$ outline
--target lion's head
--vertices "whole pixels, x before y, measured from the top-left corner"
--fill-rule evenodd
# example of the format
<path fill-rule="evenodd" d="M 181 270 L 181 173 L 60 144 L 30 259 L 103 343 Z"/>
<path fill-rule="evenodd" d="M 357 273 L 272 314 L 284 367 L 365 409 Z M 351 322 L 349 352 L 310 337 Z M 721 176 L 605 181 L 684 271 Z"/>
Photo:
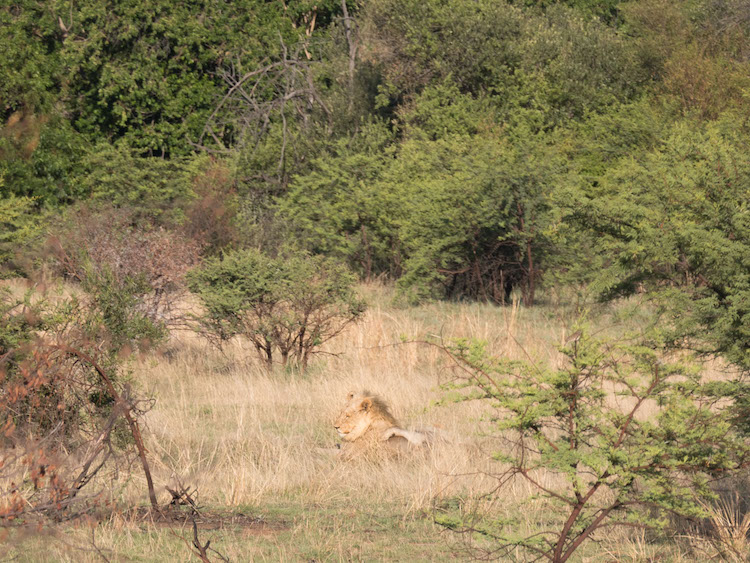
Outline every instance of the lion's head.
<path fill-rule="evenodd" d="M 349 393 L 344 408 L 334 423 L 335 428 L 343 441 L 350 442 L 357 441 L 374 431 L 381 433 L 387 429 L 398 425 L 395 419 L 390 413 L 386 404 L 382 399 L 365 391 L 358 394 L 353 392 Z"/>

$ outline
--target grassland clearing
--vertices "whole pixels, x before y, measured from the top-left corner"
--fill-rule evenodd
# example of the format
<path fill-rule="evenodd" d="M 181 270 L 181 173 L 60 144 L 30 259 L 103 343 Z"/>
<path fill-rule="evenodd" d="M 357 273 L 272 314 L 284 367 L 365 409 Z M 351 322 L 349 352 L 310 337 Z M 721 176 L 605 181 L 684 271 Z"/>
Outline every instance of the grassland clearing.
<path fill-rule="evenodd" d="M 545 526 L 551 515 L 541 499 L 519 514 L 516 503 L 534 493 L 527 483 L 519 481 L 500 495 L 483 496 L 494 489 L 499 466 L 491 460 L 492 438 L 481 434 L 487 406 L 478 401 L 440 406 L 440 383 L 450 377 L 452 365 L 444 351 L 422 342 L 426 337 L 472 337 L 486 340 L 492 354 L 554 365 L 561 360 L 556 349 L 569 337 L 569 310 L 550 303 L 531 308 L 441 303 L 406 309 L 392 308 L 388 288 L 372 285 L 363 287 L 371 305 L 365 319 L 332 341 L 306 373 L 279 369 L 269 373 L 241 341 L 232 341 L 220 352 L 189 332 L 175 332 L 165 349 L 138 359 L 131 368 L 133 381 L 155 400 L 145 419 L 145 434 L 162 506 L 170 501 L 165 487 L 190 487 L 202 512 L 197 521 L 201 541 L 211 540 L 211 546 L 233 561 L 449 560 L 466 558 L 462 539 L 433 523 L 433 514 L 445 507 L 465 505 L 487 514 L 520 517 L 529 531 Z M 23 561 L 100 561 L 168 561 L 191 560 L 192 523 L 188 517 L 161 521 L 129 507 L 145 505 L 145 484 L 135 471 L 108 484 L 116 510 L 99 523 L 83 522 L 55 530 L 54 535 L 35 535 L 18 542 L 8 556 Z M 346 461 L 321 450 L 333 447 L 338 440 L 332 424 L 349 391 L 367 389 L 387 399 L 397 419 L 407 427 L 436 427 L 453 439 L 425 455 L 406 460 Z M 680 542 L 657 543 L 633 530 L 609 532 L 582 551 L 583 560 L 642 560 L 658 556 L 673 560 L 690 560 Z M 599 331 L 610 330 L 608 315 L 601 315 Z M 550 482 L 559 478 L 549 472 L 538 477 Z M 717 366 L 711 376 L 723 376 Z"/>

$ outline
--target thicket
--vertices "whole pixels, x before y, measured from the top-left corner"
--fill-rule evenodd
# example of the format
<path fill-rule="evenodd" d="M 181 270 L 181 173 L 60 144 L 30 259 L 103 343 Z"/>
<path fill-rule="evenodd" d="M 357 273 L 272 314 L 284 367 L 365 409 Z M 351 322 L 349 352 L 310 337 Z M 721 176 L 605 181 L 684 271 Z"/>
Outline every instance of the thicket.
<path fill-rule="evenodd" d="M 700 130 L 712 123 L 742 123 L 749 33 L 743 2 L 545 2 L 395 2 L 390 0 L 268 3 L 249 0 L 223 7 L 213 4 L 131 6 L 59 1 L 42 6 L 21 1 L 0 11 L 6 57 L 0 69 L 3 80 L 0 161 L 4 193 L 19 198 L 3 220 L 11 232 L 1 240 L 3 260 L 10 269 L 24 269 L 9 254 L 33 230 L 39 211 L 93 198 L 135 211 L 133 228 L 157 225 L 203 237 L 203 252 L 219 252 L 223 246 L 253 246 L 272 254 L 289 247 L 344 261 L 365 279 L 383 276 L 396 280 L 406 303 L 435 298 L 478 299 L 503 303 L 515 289 L 531 305 L 545 279 L 588 280 L 602 265 L 596 257 L 610 251 L 570 203 L 590 196 L 605 203 L 604 184 L 621 195 L 636 189 L 639 198 L 659 197 L 659 185 L 634 186 L 641 178 L 611 176 L 673 140 L 669 122 Z M 747 132 L 738 125 L 727 144 L 741 147 Z"/>

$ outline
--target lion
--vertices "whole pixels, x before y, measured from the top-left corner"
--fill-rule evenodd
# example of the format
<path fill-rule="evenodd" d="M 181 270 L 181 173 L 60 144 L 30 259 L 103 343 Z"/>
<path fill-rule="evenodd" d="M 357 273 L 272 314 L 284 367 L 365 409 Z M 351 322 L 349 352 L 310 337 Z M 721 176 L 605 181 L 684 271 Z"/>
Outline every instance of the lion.
<path fill-rule="evenodd" d="M 430 443 L 430 435 L 425 432 L 402 429 L 390 412 L 387 405 L 381 398 L 366 391 L 358 394 L 351 391 L 347 396 L 346 405 L 333 425 L 344 443 L 343 449 L 345 454 L 350 455 L 358 451 L 370 450 L 385 445 L 386 449 L 395 453 L 425 446 Z"/>

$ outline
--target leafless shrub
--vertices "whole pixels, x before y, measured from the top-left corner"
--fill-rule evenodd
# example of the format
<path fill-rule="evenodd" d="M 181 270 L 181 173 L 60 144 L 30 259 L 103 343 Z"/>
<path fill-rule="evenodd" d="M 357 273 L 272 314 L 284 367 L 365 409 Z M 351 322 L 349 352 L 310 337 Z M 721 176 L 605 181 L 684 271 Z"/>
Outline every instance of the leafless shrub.
<path fill-rule="evenodd" d="M 197 197 L 186 208 L 186 221 L 182 229 L 188 238 L 196 242 L 205 254 L 214 254 L 223 249 L 231 246 L 238 240 L 238 234 L 235 226 L 237 211 L 234 201 L 235 196 L 234 183 L 230 169 L 223 162 L 216 160 L 203 173 L 195 177 L 193 181 L 193 188 Z"/>
<path fill-rule="evenodd" d="M 156 498 L 138 421 L 143 412 L 143 401 L 136 398 L 128 386 L 116 382 L 116 367 L 103 368 L 112 364 L 75 331 L 67 331 L 62 334 L 44 335 L 21 347 L 4 351 L 0 366 L 0 475 L 0 526 L 42 526 L 45 522 L 66 520 L 86 514 L 107 501 L 104 484 L 93 485 L 103 469 L 110 472 L 129 466 L 134 450 L 140 460 L 147 479 L 152 506 L 156 507 Z"/>
<path fill-rule="evenodd" d="M 113 208 L 95 209 L 83 207 L 78 210 L 76 225 L 50 237 L 48 247 L 60 272 L 67 277 L 81 282 L 86 280 L 88 275 L 111 275 L 116 283 L 125 284 L 129 279 L 143 282 L 145 289 L 139 297 L 139 309 L 151 320 L 168 325 L 178 323 L 182 317 L 177 306 L 185 292 L 184 277 L 188 270 L 198 263 L 201 246 L 199 242 L 162 227 L 144 228 L 133 225 L 127 210 Z"/>
<path fill-rule="evenodd" d="M 190 522 L 192 526 L 192 542 L 178 533 L 174 529 L 170 529 L 171 533 L 184 542 L 192 554 L 196 555 L 203 563 L 211 563 L 209 556 L 209 551 L 211 552 L 222 561 L 230 561 L 215 549 L 210 547 L 211 540 L 202 543 L 199 537 L 199 531 L 197 518 L 203 516 L 194 497 L 198 491 L 190 491 L 191 487 L 179 484 L 173 489 L 168 487 L 166 488 L 172 497 L 168 507 L 176 510 L 181 506 L 187 506 L 189 511 L 186 517 L 185 523 Z"/>

